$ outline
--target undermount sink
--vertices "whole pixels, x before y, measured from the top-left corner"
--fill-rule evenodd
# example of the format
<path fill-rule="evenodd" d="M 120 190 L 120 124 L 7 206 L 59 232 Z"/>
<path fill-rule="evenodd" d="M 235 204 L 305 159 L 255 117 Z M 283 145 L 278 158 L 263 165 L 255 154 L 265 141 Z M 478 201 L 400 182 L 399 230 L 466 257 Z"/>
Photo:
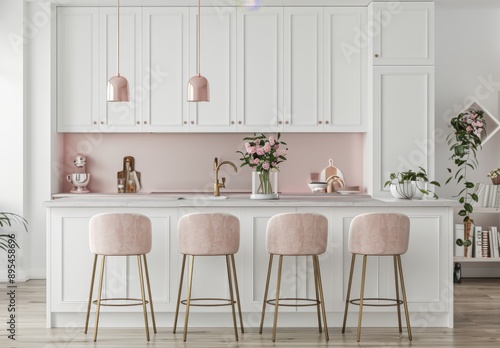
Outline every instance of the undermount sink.
<path fill-rule="evenodd" d="M 210 195 L 206 194 L 208 195 L 191 195 L 193 196 L 186 195 L 179 198 L 179 199 L 194 200 L 222 200 L 230 198 L 227 196 L 216 196 Z"/>

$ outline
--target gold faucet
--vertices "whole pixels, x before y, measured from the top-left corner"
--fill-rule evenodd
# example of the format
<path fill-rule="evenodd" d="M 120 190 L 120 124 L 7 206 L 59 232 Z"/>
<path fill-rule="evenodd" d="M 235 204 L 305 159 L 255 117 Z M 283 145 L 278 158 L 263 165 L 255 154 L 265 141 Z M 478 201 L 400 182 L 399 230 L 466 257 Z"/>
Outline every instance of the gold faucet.
<path fill-rule="evenodd" d="M 220 196 L 220 188 L 225 188 L 225 179 L 223 176 L 221 179 L 222 183 L 219 183 L 218 174 L 219 170 L 222 165 L 227 164 L 232 166 L 235 172 L 237 172 L 237 168 L 234 163 L 233 163 L 229 161 L 224 161 L 219 164 L 218 161 L 217 156 L 214 160 L 215 181 L 214 184 L 214 196 Z"/>

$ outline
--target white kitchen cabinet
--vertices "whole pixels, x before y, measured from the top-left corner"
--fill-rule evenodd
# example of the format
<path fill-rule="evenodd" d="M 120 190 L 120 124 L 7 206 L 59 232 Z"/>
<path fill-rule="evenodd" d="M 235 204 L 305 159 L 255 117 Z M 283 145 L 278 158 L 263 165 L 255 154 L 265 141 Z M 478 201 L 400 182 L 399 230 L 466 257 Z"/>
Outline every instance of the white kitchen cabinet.
<path fill-rule="evenodd" d="M 208 79 L 210 88 L 210 102 L 189 103 L 189 132 L 223 132 L 236 131 L 236 7 L 203 7 L 201 11 L 201 75 Z M 197 72 L 197 8 L 193 7 L 190 10 L 190 76 L 194 76 Z"/>
<path fill-rule="evenodd" d="M 434 2 L 396 2 L 374 2 L 369 5 L 369 9 L 371 14 L 369 24 L 366 31 L 361 33 L 361 37 L 372 37 L 373 43 L 372 51 L 370 55 L 374 65 L 434 65 Z"/>
<path fill-rule="evenodd" d="M 323 114 L 323 7 L 285 7 L 284 12 L 284 101 L 283 130 L 305 132 L 322 130 Z"/>
<path fill-rule="evenodd" d="M 373 195 L 388 194 L 388 188 L 384 188 L 384 182 L 388 180 L 390 173 L 411 169 L 416 170 L 420 165 L 426 169 L 430 178 L 434 178 L 434 67 L 418 66 L 406 66 L 388 67 L 374 67 L 373 86 L 373 172 L 372 179 Z"/>
<path fill-rule="evenodd" d="M 361 45 L 358 39 L 360 31 L 365 30 L 366 22 L 366 8 L 346 7 L 341 8 L 329 7 L 324 9 L 325 47 L 325 66 L 324 73 L 325 77 L 324 130 L 328 132 L 367 132 L 367 52 L 366 45 Z"/>
<path fill-rule="evenodd" d="M 143 7 L 143 14 L 142 41 L 143 45 L 141 74 L 143 80 L 138 90 L 139 97 L 142 103 L 142 130 L 146 132 L 180 132 L 188 130 L 187 120 L 188 122 L 187 83 L 189 76 L 189 8 L 185 7 L 178 8 L 174 7 Z"/>
<path fill-rule="evenodd" d="M 99 106 L 99 129 L 103 132 L 137 132 L 141 130 L 142 76 L 141 78 L 142 66 L 141 53 L 142 49 L 140 31 L 142 24 L 142 9 L 133 7 L 121 7 L 120 12 L 120 74 L 128 80 L 130 100 L 129 102 L 106 102 L 107 88 L 107 81 L 117 73 L 117 12 L 115 7 L 100 7 L 99 12 L 99 95 L 100 99 Z"/>
<path fill-rule="evenodd" d="M 280 131 L 283 127 L 283 7 L 261 7 L 257 9 L 244 7 L 237 7 L 237 130 L 244 132 L 261 132 Z"/>
<path fill-rule="evenodd" d="M 97 53 L 99 18 L 98 8 L 92 7 L 58 7 L 57 12 L 57 131 L 62 132 L 90 132 L 97 129 L 99 97 L 99 82 L 98 57 Z"/>

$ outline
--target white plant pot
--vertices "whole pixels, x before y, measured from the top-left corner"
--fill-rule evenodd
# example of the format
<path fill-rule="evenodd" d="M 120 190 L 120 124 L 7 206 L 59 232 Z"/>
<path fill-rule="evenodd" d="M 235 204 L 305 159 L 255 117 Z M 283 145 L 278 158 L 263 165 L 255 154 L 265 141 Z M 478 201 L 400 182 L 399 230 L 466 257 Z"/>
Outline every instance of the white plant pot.
<path fill-rule="evenodd" d="M 423 199 L 424 195 L 419 189 L 426 190 L 427 190 L 427 182 L 420 180 L 417 179 L 417 181 L 415 181 L 416 185 L 415 194 L 413 195 L 413 199 Z"/>
<path fill-rule="evenodd" d="M 392 195 L 396 198 L 401 199 L 412 199 L 414 196 L 417 190 L 415 181 L 404 181 L 401 183 L 396 182 L 390 184 L 390 191 Z"/>

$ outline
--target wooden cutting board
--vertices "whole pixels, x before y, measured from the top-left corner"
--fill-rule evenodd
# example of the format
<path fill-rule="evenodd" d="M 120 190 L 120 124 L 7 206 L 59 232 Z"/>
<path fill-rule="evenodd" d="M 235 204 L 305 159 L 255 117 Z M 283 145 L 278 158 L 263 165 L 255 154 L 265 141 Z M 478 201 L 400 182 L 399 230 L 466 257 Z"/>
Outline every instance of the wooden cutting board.
<path fill-rule="evenodd" d="M 320 176 L 320 180 L 324 182 L 330 177 L 333 175 L 339 176 L 339 177 L 343 179 L 343 175 L 341 171 L 336 167 L 333 164 L 333 160 L 331 159 L 329 159 L 329 165 L 322 171 Z"/>

